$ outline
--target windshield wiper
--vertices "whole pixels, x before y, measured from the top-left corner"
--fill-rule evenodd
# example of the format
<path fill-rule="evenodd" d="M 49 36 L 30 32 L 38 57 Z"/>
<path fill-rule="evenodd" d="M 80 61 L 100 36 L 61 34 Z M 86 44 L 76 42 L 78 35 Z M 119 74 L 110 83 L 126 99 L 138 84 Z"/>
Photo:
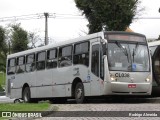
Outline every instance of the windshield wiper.
<path fill-rule="evenodd" d="M 117 46 L 121 49 L 122 49 L 123 52 L 126 57 L 127 55 L 127 59 L 129 63 L 129 58 L 128 53 L 126 48 L 123 48 L 123 47 L 120 43 L 116 41 L 117 42 L 115 42 Z"/>

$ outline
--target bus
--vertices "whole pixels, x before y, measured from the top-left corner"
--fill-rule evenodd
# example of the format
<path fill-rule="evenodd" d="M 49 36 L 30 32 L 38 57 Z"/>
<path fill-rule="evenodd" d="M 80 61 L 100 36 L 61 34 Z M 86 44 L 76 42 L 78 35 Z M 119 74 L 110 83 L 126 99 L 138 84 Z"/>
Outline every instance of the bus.
<path fill-rule="evenodd" d="M 152 57 L 152 61 L 153 75 L 153 87 L 155 87 L 155 88 L 160 86 L 160 41 L 153 41 L 155 42 L 150 42 L 148 43 L 149 47 L 149 48 L 151 51 Z"/>
<path fill-rule="evenodd" d="M 132 96 L 136 95 L 141 96 L 147 96 L 151 94 L 152 88 L 152 72 L 150 52 L 148 46 L 145 36 L 141 34 L 137 33 L 133 33 L 118 31 L 103 31 L 82 37 L 53 44 L 28 50 L 13 54 L 7 55 L 6 87 L 6 91 L 7 95 L 11 98 L 19 98 L 24 100 L 24 102 L 30 102 L 37 101 L 43 99 L 48 99 L 54 102 L 59 101 L 65 101 L 70 98 L 74 98 L 77 103 L 84 103 L 85 98 L 89 97 L 106 96 Z"/>

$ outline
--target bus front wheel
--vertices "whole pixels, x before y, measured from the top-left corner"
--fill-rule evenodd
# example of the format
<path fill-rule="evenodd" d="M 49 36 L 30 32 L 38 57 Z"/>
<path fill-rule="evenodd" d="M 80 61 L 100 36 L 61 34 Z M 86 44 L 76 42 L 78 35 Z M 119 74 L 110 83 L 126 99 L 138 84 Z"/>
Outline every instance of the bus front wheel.
<path fill-rule="evenodd" d="M 75 91 L 75 99 L 77 103 L 83 103 L 84 101 L 84 87 L 82 83 L 80 82 L 76 84 Z"/>
<path fill-rule="evenodd" d="M 31 100 L 30 93 L 30 91 L 29 87 L 26 87 L 23 92 L 23 99 L 25 103 L 29 103 Z"/>

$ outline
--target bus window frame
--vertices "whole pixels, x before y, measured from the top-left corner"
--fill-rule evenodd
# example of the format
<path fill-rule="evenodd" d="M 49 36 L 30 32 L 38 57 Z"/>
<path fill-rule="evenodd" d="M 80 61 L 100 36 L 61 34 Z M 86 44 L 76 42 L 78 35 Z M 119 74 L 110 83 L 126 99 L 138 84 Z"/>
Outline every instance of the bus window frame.
<path fill-rule="evenodd" d="M 67 45 L 58 47 L 58 67 L 61 68 L 65 67 L 72 66 L 73 62 L 73 44 L 69 44 Z M 70 45 L 71 49 L 71 54 L 67 56 L 62 56 L 62 49 L 61 51 L 61 57 L 60 54 L 60 49 L 66 48 L 64 47 L 69 47 Z M 61 66 L 60 64 L 62 64 L 61 61 L 62 63 L 62 58 L 64 58 L 63 62 L 64 61 L 67 59 L 64 57 L 68 57 L 66 58 L 71 57 L 70 61 L 69 59 L 68 61 L 72 62 L 68 65 Z"/>
<path fill-rule="evenodd" d="M 25 72 L 26 72 L 26 56 L 24 55 L 22 56 L 17 56 L 16 59 L 16 74 L 21 74 Z M 18 73 L 18 67 L 22 66 L 23 65 L 24 65 L 24 70 L 23 71 L 19 71 Z M 21 58 L 21 57 L 25 58 L 23 60 L 23 64 L 21 64 L 17 63 L 19 62 L 19 58 Z"/>
<path fill-rule="evenodd" d="M 16 57 L 12 57 L 14 58 L 9 58 L 7 62 L 7 75 L 11 75 L 16 74 Z M 14 73 L 9 73 L 8 70 L 10 68 L 12 68 L 15 67 Z M 15 61 L 14 66 L 10 66 L 10 60 L 11 60 L 14 59 Z"/>
<path fill-rule="evenodd" d="M 84 66 L 89 67 L 89 61 L 90 55 L 89 57 L 90 51 L 90 41 L 85 41 L 81 42 L 75 43 L 73 49 L 74 49 L 73 52 L 73 65 L 81 64 L 82 65 L 86 65 Z M 82 55 L 85 54 L 85 57 L 87 53 L 88 55 L 88 65 L 80 63 L 75 63 L 75 56 L 78 55 Z M 83 43 L 88 43 L 88 51 L 86 52 L 79 53 L 75 54 L 75 49 L 76 51 L 75 47 L 76 49 L 76 45 L 81 44 Z"/>
<path fill-rule="evenodd" d="M 47 53 L 46 56 L 46 69 L 54 69 L 58 67 L 58 48 L 54 48 L 52 49 L 48 49 L 46 53 Z M 49 52 L 53 50 L 55 50 L 56 54 L 55 56 L 57 56 L 55 58 L 51 58 L 51 59 L 47 57 L 49 56 L 48 53 Z M 48 67 L 48 61 L 52 61 L 49 63 L 53 62 L 57 62 L 55 63 L 57 64 L 56 67 Z"/>
<path fill-rule="evenodd" d="M 38 51 L 37 50 L 36 55 L 35 60 L 36 58 L 35 62 L 36 60 L 36 69 L 37 71 L 41 71 L 46 69 L 46 50 L 44 50 L 42 51 Z M 44 52 L 45 54 L 45 60 L 41 61 L 43 60 L 39 61 L 38 62 L 38 57 L 39 53 L 43 53 Z M 39 62 L 44 62 L 44 68 L 40 69 L 37 69 L 38 66 L 37 66 Z"/>
<path fill-rule="evenodd" d="M 34 53 L 27 54 L 25 55 L 26 63 L 25 65 L 31 64 L 35 63 L 34 64 L 34 70 L 32 71 L 27 71 L 26 68 L 28 67 L 25 66 L 25 71 L 26 73 L 33 72 L 36 70 L 36 53 L 32 52 Z M 30 55 L 34 55 L 34 61 L 32 62 L 27 63 L 27 57 Z"/>

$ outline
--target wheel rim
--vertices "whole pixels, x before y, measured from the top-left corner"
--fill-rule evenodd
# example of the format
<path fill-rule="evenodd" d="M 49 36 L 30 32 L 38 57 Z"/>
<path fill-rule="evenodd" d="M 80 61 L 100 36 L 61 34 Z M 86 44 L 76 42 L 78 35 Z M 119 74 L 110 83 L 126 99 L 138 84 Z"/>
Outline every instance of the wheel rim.
<path fill-rule="evenodd" d="M 29 101 L 29 91 L 27 90 L 25 90 L 24 95 L 24 101 L 27 102 Z"/>
<path fill-rule="evenodd" d="M 82 97 L 82 92 L 83 94 L 82 89 L 83 88 L 78 88 L 76 93 L 76 97 L 77 99 L 81 99 Z"/>
<path fill-rule="evenodd" d="M 16 103 L 20 103 L 20 100 L 17 99 L 13 102 Z"/>
<path fill-rule="evenodd" d="M 28 94 L 27 92 L 24 96 L 24 99 L 27 103 L 28 99 Z"/>

